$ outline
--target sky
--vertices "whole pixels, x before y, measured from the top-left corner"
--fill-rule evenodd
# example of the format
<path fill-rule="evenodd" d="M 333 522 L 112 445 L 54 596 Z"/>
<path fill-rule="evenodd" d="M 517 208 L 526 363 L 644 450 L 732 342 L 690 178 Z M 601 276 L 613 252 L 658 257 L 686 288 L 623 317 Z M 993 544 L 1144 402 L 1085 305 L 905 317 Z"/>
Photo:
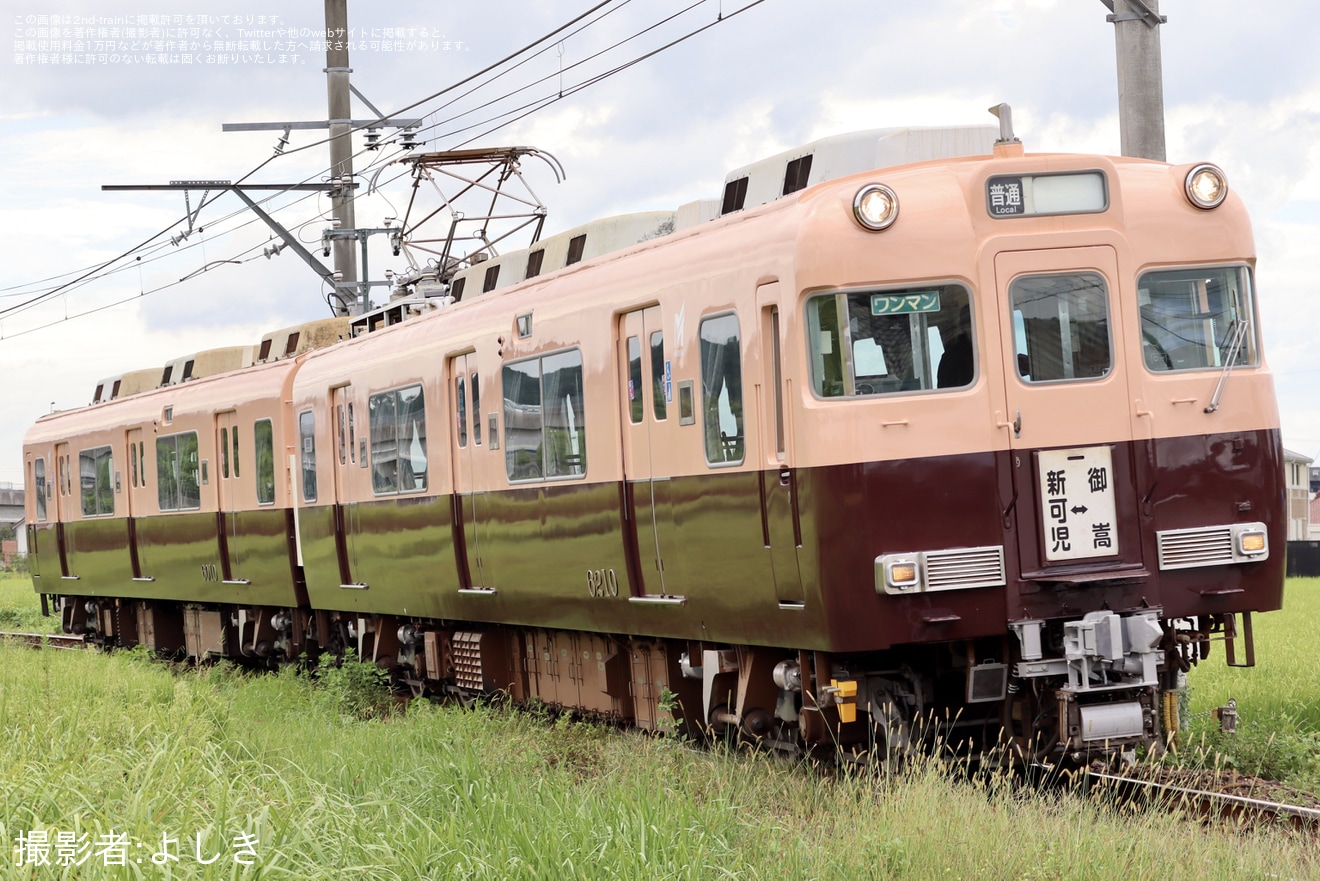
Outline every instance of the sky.
<path fill-rule="evenodd" d="M 726 171 L 818 137 L 884 126 L 991 124 L 986 107 L 1008 101 L 1027 151 L 1120 152 L 1114 29 L 1100 0 L 893 3 L 874 0 L 654 0 L 606 3 L 502 78 L 458 84 L 588 12 L 599 0 L 354 3 L 349 0 L 352 82 L 380 111 L 424 118 L 420 150 L 529 144 L 555 155 L 567 174 L 560 183 L 541 162 L 524 163 L 525 178 L 549 210 L 546 235 L 601 217 L 718 197 Z M 180 192 L 102 192 L 101 186 L 207 179 L 284 183 L 323 180 L 329 155 L 317 132 L 295 130 L 282 156 L 272 159 L 279 132 L 222 133 L 221 124 L 325 119 L 327 112 L 322 4 L 283 0 L 139 4 L 129 0 L 0 0 L 0 18 L 11 32 L 0 66 L 0 390 L 0 482 L 22 482 L 21 435 L 43 413 L 88 404 L 98 379 L 213 347 L 257 343 L 268 330 L 330 315 L 320 279 L 290 251 L 265 258 L 271 233 L 228 194 L 203 205 L 190 230 Z M 1170 162 L 1210 161 L 1220 165 L 1252 213 L 1258 254 L 1257 286 L 1268 362 L 1275 372 L 1286 447 L 1320 460 L 1320 348 L 1314 344 L 1320 304 L 1307 281 L 1320 250 L 1320 36 L 1311 3 L 1281 0 L 1264 16 L 1224 0 L 1165 0 L 1161 5 L 1167 151 Z M 357 200 L 357 225 L 378 227 L 405 211 L 410 191 L 396 142 L 354 160 L 376 177 L 377 189 Z M 329 208 L 325 197 L 289 193 L 267 205 L 316 255 Z M 373 277 L 407 268 L 377 236 L 370 257 Z M 526 116 L 511 110 L 536 99 L 545 105 Z M 354 118 L 370 115 L 355 97 Z M 36 296 L 68 286 L 21 310 Z"/>

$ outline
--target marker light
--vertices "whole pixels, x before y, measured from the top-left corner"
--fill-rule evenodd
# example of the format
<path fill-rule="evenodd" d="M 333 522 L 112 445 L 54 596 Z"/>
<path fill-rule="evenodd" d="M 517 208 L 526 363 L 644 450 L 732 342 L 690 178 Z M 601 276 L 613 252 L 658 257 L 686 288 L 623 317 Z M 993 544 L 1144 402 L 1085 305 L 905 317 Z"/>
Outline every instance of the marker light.
<path fill-rule="evenodd" d="M 902 589 L 913 587 L 918 583 L 918 572 L 917 563 L 912 560 L 895 560 L 887 563 L 886 570 L 886 579 L 891 587 Z"/>
<path fill-rule="evenodd" d="M 1253 556 L 1265 553 L 1267 549 L 1266 534 L 1261 530 L 1241 531 L 1237 537 L 1240 554 Z"/>
<path fill-rule="evenodd" d="M 1196 206 L 1203 209 L 1211 209 L 1220 205 L 1227 196 L 1228 186 L 1225 175 L 1218 167 L 1208 164 L 1203 164 L 1195 167 L 1189 172 L 1185 180 L 1185 191 L 1188 199 Z"/>
<path fill-rule="evenodd" d="M 865 228 L 875 231 L 884 230 L 893 224 L 898 216 L 899 206 L 897 197 L 893 190 L 883 184 L 868 184 L 859 190 L 854 199 L 853 207 L 856 220 Z"/>

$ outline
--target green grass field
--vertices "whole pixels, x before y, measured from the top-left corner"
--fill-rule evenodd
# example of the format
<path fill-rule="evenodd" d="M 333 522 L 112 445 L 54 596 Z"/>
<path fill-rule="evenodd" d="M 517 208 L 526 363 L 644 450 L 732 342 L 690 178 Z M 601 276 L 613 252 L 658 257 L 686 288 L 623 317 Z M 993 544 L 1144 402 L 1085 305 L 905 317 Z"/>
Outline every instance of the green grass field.
<path fill-rule="evenodd" d="M 252 678 L 225 668 L 174 670 L 132 651 L 106 655 L 0 647 L 0 719 L 6 758 L 0 766 L 0 838 L 7 840 L 4 879 L 579 879 L 767 879 L 900 878 L 917 879 L 1310 878 L 1320 876 L 1316 844 L 1283 830 L 1242 833 L 1152 813 L 1130 814 L 1070 796 L 1030 797 L 990 783 L 961 782 L 934 768 L 918 767 L 895 777 L 823 775 L 781 759 L 694 749 L 680 742 L 487 707 L 471 711 L 414 701 L 405 713 L 365 721 L 344 710 L 359 685 L 333 677 L 328 688 L 292 671 Z M 1315 643 L 1285 621 L 1317 598 L 1314 585 L 1290 584 L 1289 610 L 1258 621 L 1261 665 L 1211 685 L 1222 657 L 1194 672 L 1194 709 L 1218 704 L 1221 685 L 1237 696 L 1245 728 L 1294 711 L 1303 720 L 1293 688 L 1314 680 Z M 70 835 L 77 866 L 60 866 L 59 835 Z M 1293 634 L 1293 651 L 1264 649 L 1275 632 Z M 44 831 L 50 865 L 18 865 L 41 853 Z M 0 580 L 0 608 L 18 586 Z M 128 837 L 122 851 L 111 846 L 110 834 Z M 105 865 L 122 853 L 127 865 Z"/>
<path fill-rule="evenodd" d="M 1229 668 L 1225 663 L 1221 644 L 1214 644 L 1212 657 L 1190 672 L 1188 679 L 1192 717 L 1187 747 L 1204 747 L 1211 752 L 1210 759 L 1250 773 L 1287 782 L 1320 794 L 1320 577 L 1288 580 L 1283 610 L 1254 617 L 1256 664 L 1255 668 Z M 1206 713 L 1235 699 L 1240 719 L 1237 734 L 1230 738 L 1218 735 L 1218 722 Z"/>

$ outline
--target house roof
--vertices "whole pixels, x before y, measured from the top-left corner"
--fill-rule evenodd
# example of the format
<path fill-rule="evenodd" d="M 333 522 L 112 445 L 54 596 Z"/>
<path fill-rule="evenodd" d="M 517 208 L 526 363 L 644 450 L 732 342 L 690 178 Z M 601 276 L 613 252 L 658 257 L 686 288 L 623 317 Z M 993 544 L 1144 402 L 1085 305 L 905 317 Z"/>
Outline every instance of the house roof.
<path fill-rule="evenodd" d="M 1304 455 L 1284 448 L 1283 452 L 1285 461 L 1302 461 L 1308 464 L 1316 461 L 1312 458 Z"/>

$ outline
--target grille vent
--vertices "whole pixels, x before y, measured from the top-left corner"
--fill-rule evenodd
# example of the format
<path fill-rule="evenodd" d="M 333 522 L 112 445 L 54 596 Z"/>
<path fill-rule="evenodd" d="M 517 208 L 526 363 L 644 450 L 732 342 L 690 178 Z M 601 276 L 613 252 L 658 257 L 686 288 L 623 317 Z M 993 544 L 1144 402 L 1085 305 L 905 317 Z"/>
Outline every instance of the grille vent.
<path fill-rule="evenodd" d="M 452 640 L 454 676 L 455 682 L 459 687 L 481 691 L 485 689 L 481 652 L 482 633 L 468 632 L 456 632 Z"/>
<path fill-rule="evenodd" d="M 1235 561 L 1232 528 L 1228 525 L 1202 528 L 1157 532 L 1160 569 L 1164 570 L 1228 564 Z"/>
<path fill-rule="evenodd" d="M 999 546 L 932 551 L 924 553 L 926 590 L 941 590 L 1006 585 L 1003 548 Z"/>

